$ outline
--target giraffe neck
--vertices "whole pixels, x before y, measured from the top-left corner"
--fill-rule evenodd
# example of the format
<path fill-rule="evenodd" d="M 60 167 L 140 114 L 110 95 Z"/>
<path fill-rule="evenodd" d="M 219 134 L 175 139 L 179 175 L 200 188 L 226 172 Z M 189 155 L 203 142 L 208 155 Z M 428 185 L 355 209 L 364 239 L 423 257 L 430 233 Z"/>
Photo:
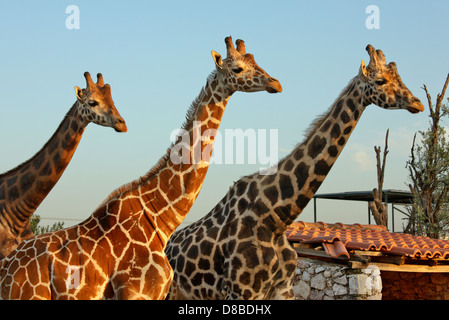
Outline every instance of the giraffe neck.
<path fill-rule="evenodd" d="M 224 110 L 232 93 L 227 90 L 221 78 L 221 74 L 215 71 L 208 77 L 206 85 L 192 105 L 188 112 L 186 121 L 181 130 L 181 134 L 176 141 L 154 167 L 143 177 L 114 191 L 99 207 L 100 213 L 105 211 L 109 213 L 116 210 L 109 208 L 117 199 L 121 201 L 120 212 L 120 220 L 128 218 L 130 214 L 135 214 L 137 209 L 141 217 L 145 217 L 145 221 L 149 222 L 147 232 L 152 233 L 156 232 L 161 243 L 164 247 L 170 236 L 182 222 L 192 206 L 200 190 L 208 169 L 215 136 L 219 127 Z"/>
<path fill-rule="evenodd" d="M 327 112 L 314 123 L 306 135 L 305 141 L 297 146 L 289 155 L 279 162 L 276 174 L 262 178 L 261 183 L 265 195 L 271 207 L 270 212 L 274 212 L 272 219 L 275 230 L 285 230 L 300 214 L 317 191 L 345 146 L 363 111 L 368 104 L 363 98 L 364 87 L 361 81 L 356 76 L 342 92 Z"/>
<path fill-rule="evenodd" d="M 29 228 L 30 217 L 55 185 L 69 163 L 79 143 L 87 123 L 82 118 L 80 114 L 79 102 L 77 101 L 68 112 L 54 134 L 38 153 L 30 159 L 17 167 L 5 173 L 0 175 L 0 227 L 4 227 L 0 232 L 8 232 L 18 238 L 27 237 L 32 232 Z"/>

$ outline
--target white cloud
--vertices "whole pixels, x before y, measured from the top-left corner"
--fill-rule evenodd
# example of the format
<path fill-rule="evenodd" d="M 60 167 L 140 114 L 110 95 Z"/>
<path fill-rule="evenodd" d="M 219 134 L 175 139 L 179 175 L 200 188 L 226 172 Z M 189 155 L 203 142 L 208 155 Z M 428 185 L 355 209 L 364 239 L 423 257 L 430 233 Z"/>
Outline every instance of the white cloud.
<path fill-rule="evenodd" d="M 359 172 L 367 172 L 375 170 L 376 167 L 375 156 L 374 154 L 369 154 L 365 151 L 360 150 L 355 152 L 352 157 L 356 164 L 356 165 L 355 169 Z"/>

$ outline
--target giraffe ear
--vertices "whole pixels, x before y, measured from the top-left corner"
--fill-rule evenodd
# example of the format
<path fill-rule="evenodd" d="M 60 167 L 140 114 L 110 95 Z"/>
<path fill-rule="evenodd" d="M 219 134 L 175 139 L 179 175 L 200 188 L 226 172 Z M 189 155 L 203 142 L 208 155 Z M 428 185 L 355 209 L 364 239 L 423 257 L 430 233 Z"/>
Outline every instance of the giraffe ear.
<path fill-rule="evenodd" d="M 366 66 L 364 61 L 362 59 L 361 64 L 359 71 L 359 76 L 364 80 L 366 80 L 368 78 Z"/>
<path fill-rule="evenodd" d="M 220 71 L 223 69 L 223 63 L 221 55 L 217 52 L 213 50 L 212 49 L 211 53 L 216 66 L 217 70 Z"/>
<path fill-rule="evenodd" d="M 77 86 L 75 86 L 75 91 L 76 95 L 79 100 L 82 100 L 83 94 L 82 89 Z"/>

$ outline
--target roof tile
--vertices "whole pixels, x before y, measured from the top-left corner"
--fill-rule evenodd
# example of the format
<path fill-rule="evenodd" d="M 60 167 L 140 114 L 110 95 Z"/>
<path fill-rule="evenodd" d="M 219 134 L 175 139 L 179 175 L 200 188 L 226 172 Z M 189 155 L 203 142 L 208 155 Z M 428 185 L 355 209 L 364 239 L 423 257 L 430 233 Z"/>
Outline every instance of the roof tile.
<path fill-rule="evenodd" d="M 288 241 L 307 244 L 317 244 L 321 243 L 328 254 L 334 257 L 345 256 L 349 258 L 349 250 L 362 250 L 379 251 L 385 254 L 404 256 L 417 259 L 422 258 L 434 259 L 439 258 L 449 259 L 449 241 L 445 240 L 433 239 L 427 237 L 417 236 L 401 233 L 391 233 L 384 226 L 354 224 L 350 225 L 339 223 L 331 224 L 327 224 L 323 222 L 311 223 L 300 221 L 293 223 L 286 232 Z"/>

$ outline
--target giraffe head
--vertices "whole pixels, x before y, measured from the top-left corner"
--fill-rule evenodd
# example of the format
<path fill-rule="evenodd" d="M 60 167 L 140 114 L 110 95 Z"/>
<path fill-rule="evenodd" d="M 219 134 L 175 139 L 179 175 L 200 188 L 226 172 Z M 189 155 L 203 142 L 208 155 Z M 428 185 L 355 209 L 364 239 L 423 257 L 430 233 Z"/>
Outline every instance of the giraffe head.
<path fill-rule="evenodd" d="M 86 80 L 86 89 L 81 89 L 75 85 L 75 91 L 82 110 L 81 111 L 85 119 L 89 122 L 108 127 L 112 127 L 116 132 L 125 132 L 128 130 L 125 122 L 116 108 L 112 99 L 111 92 L 111 88 L 109 84 L 104 84 L 103 78 L 101 73 L 97 73 L 97 84 L 93 82 L 89 72 L 85 72 L 84 76 Z"/>
<path fill-rule="evenodd" d="M 412 113 L 417 113 L 424 110 L 424 107 L 418 98 L 417 99 L 403 83 L 397 71 L 396 63 L 391 62 L 387 65 L 385 57 L 381 50 L 377 50 L 369 44 L 366 49 L 370 57 L 370 61 L 367 67 L 363 60 L 359 72 L 359 78 L 365 83 L 364 98 L 365 104 L 373 103 L 385 109 L 405 109 Z"/>
<path fill-rule="evenodd" d="M 249 92 L 266 91 L 270 93 L 275 93 L 282 92 L 282 87 L 278 80 L 269 75 L 256 63 L 252 54 L 247 54 L 246 51 L 244 41 L 240 39 L 236 41 L 237 48 L 234 47 L 231 37 L 226 37 L 225 41 L 227 49 L 227 57 L 223 60 L 220 54 L 212 50 L 212 55 L 218 72 L 223 76 L 223 80 L 228 90 L 232 93 L 236 91 Z"/>

